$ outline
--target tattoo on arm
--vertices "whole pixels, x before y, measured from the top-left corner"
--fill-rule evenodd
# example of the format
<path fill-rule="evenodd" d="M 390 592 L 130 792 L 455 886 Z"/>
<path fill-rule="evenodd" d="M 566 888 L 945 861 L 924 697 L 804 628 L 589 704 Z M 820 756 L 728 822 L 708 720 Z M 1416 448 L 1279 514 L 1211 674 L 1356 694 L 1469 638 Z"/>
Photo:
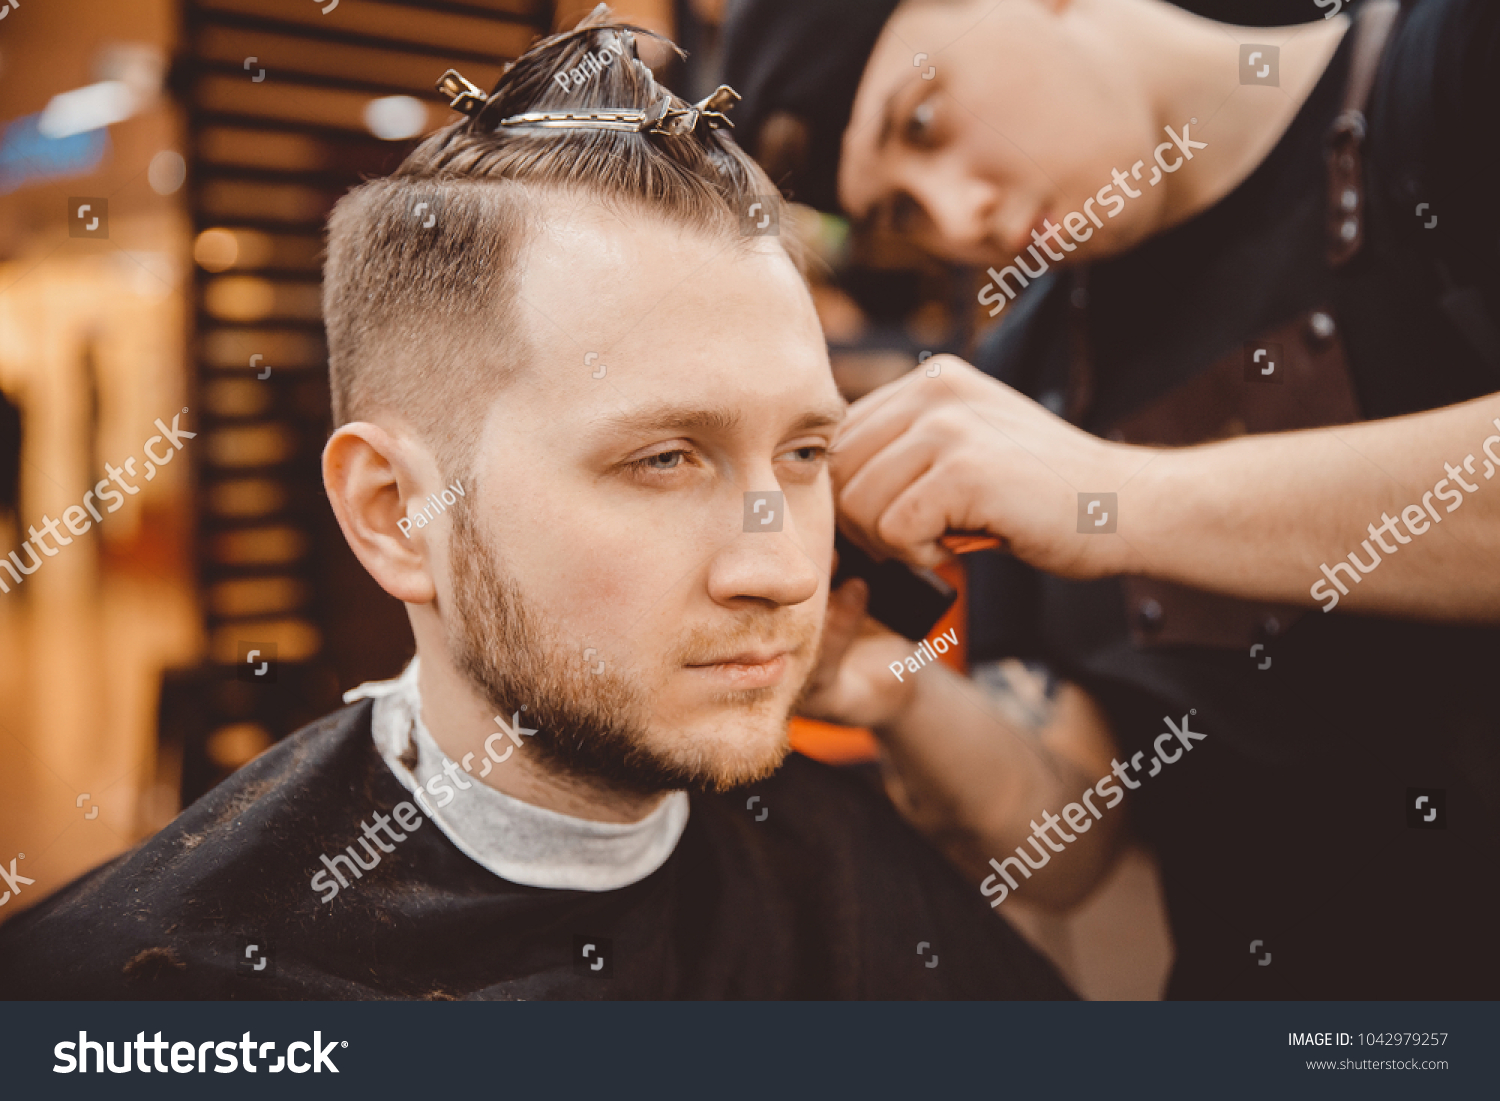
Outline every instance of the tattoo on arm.
<path fill-rule="evenodd" d="M 1019 730 L 1036 737 L 1050 722 L 1054 714 L 1056 697 L 1061 682 L 1044 664 L 1015 659 L 1007 659 L 975 665 L 969 677 L 1007 722 Z"/>

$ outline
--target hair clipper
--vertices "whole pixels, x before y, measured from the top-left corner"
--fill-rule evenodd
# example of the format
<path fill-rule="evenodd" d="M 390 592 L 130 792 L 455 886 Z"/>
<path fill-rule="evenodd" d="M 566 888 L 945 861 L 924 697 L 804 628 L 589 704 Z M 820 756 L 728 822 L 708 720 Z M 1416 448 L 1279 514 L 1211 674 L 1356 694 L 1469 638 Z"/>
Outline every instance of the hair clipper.
<path fill-rule="evenodd" d="M 889 628 L 913 641 L 923 640 L 956 600 L 957 590 L 930 569 L 912 567 L 896 559 L 877 562 L 841 533 L 834 538 L 839 564 L 830 586 L 835 589 L 850 577 L 860 577 L 869 585 L 868 614 Z"/>

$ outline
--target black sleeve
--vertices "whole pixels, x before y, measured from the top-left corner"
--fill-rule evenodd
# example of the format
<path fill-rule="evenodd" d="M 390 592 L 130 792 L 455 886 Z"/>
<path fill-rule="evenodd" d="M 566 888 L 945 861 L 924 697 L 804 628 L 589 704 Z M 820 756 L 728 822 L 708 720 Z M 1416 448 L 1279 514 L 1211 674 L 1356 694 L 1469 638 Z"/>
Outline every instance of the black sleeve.
<path fill-rule="evenodd" d="M 1407 3 L 1403 19 L 1386 53 L 1370 104 L 1372 180 L 1390 207 L 1396 229 L 1409 245 L 1442 261 L 1459 284 L 1494 284 L 1500 255 L 1500 210 L 1496 147 L 1500 140 L 1500 4 L 1492 0 L 1416 0 Z"/>

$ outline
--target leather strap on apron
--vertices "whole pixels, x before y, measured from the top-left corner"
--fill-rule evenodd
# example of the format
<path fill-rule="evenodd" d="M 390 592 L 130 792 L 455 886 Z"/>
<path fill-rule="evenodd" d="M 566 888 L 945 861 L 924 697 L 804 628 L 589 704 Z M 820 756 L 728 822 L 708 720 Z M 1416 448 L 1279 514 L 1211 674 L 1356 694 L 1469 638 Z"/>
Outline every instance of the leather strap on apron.
<path fill-rule="evenodd" d="M 1351 33 L 1354 37 L 1350 70 L 1343 107 L 1326 140 L 1327 186 L 1327 257 L 1330 267 L 1339 268 L 1355 256 L 1364 242 L 1365 190 L 1362 149 L 1367 127 L 1365 112 L 1380 62 L 1400 8 L 1398 0 L 1369 0 L 1358 12 Z"/>

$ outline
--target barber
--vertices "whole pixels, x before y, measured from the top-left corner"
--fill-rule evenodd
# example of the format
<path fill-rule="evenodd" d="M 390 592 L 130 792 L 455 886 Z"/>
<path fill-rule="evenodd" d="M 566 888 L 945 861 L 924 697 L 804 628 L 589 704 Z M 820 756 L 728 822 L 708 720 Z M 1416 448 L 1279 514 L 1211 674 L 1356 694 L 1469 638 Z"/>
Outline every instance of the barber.
<path fill-rule="evenodd" d="M 1446 471 L 1481 452 L 1500 431 L 1500 336 L 1495 328 L 1499 224 L 1491 196 L 1497 61 L 1461 30 L 1491 22 L 1473 3 L 1447 17 L 1423 3 L 1402 62 L 1432 64 L 1421 105 L 1392 102 L 1355 152 L 1371 164 L 1356 185 L 1362 209 L 1346 212 L 1322 198 L 1327 175 L 1321 156 L 1278 173 L 1305 209 L 1281 208 L 1260 188 L 1267 225 L 1242 224 L 1208 242 L 1204 222 L 1236 218 L 1282 159 L 1270 156 L 1340 44 L 1346 18 L 1308 24 L 1279 51 L 1276 89 L 1241 84 L 1235 42 L 1269 37 L 1248 28 L 1221 28 L 1145 1 L 1006 3 L 971 31 L 964 20 L 973 4 L 915 1 L 899 6 L 816 3 L 798 12 L 796 30 L 809 34 L 825 20 L 827 41 L 876 39 L 858 76 L 827 73 L 853 96 L 843 128 L 838 99 L 801 66 L 779 73 L 766 53 L 781 4 L 749 4 L 731 34 L 731 78 L 748 82 L 758 130 L 772 143 L 792 120 L 813 148 L 792 188 L 814 204 L 838 196 L 854 220 L 891 226 L 936 255 L 989 268 L 979 302 L 1020 315 L 985 356 L 997 386 L 952 363 L 931 383 L 918 376 L 878 390 L 858 404 L 834 460 L 844 518 L 874 548 L 929 566 L 947 557 L 935 540 L 948 527 L 985 527 L 1034 567 L 1076 579 L 1135 574 L 1256 600 L 1444 619 L 1500 620 L 1500 494 L 1482 494 L 1415 553 L 1393 554 L 1369 582 L 1345 560 L 1393 512 L 1387 546 L 1411 534 L 1398 515 L 1445 477 L 1454 490 L 1475 483 L 1474 470 Z M 1078 493 L 1118 493 L 1118 538 L 1081 539 L 1074 521 Z M 1176 403 L 1190 423 L 1132 416 L 1200 370 L 1207 355 L 1220 375 Z M 1249 390 L 1244 360 L 1258 338 L 1286 347 L 1291 363 L 1261 356 L 1278 390 Z M 1075 430 L 1002 382 L 1030 391 L 1088 431 Z M 1040 267 L 1045 273 L 1028 303 L 1009 298 Z M 1385 309 L 1384 324 L 1346 335 L 1342 327 Z M 1445 520 L 1453 497 L 1425 509 L 1432 529 Z M 1111 207 L 1083 207 L 1102 180 Z M 1185 449 L 1229 429 L 1233 443 Z M 1380 420 L 1331 433 L 1289 430 Z M 1240 401 L 1212 403 L 1216 384 Z M 1343 394 L 1325 392 L 1331 374 L 1341 376 Z M 1466 80 L 1476 84 L 1467 102 L 1455 100 Z M 1419 43 L 1424 27 L 1443 44 Z M 1069 348 L 1079 331 L 1091 347 Z M 1382 267 L 1398 277 L 1378 287 Z"/>
<path fill-rule="evenodd" d="M 825 670 L 808 710 L 874 726 L 894 763 L 897 800 L 977 877 L 1103 772 L 1124 768 L 1134 826 L 1159 855 L 1178 954 L 1169 992 L 1177 996 L 1456 997 L 1497 989 L 1500 959 L 1478 915 L 1495 912 L 1497 712 L 1487 685 L 1500 658 L 1500 631 L 1475 624 L 1500 620 L 1500 495 L 1485 457 L 1500 454 L 1500 333 L 1496 327 L 1500 220 L 1493 199 L 1494 110 L 1500 103 L 1500 10 L 1482 0 L 1365 3 L 1347 16 L 1271 31 L 1213 23 L 1154 0 L 748 0 L 727 34 L 728 80 L 747 95 L 736 131 L 794 198 L 896 231 L 937 256 L 987 269 L 976 304 L 1005 319 L 969 365 L 945 356 L 857 402 L 833 459 L 843 526 L 873 548 L 930 564 L 943 530 L 984 530 L 1004 539 L 1011 555 L 969 555 L 969 659 L 982 671 L 1003 657 L 1039 660 L 1062 685 L 1033 726 L 978 704 L 972 685 L 934 668 L 898 684 L 882 669 L 898 642 L 858 626 L 859 583 L 835 596 Z M 1105 875 L 1122 834 L 1106 815 L 1021 892 L 1063 906 L 1082 896 Z M 1187 720 L 1207 736 L 1163 774 L 1140 775 L 1169 726 Z M 1441 832 L 1412 824 L 1413 789 L 1468 810 Z M 1255 941 L 1281 944 L 1273 970 L 1247 954 Z"/>

